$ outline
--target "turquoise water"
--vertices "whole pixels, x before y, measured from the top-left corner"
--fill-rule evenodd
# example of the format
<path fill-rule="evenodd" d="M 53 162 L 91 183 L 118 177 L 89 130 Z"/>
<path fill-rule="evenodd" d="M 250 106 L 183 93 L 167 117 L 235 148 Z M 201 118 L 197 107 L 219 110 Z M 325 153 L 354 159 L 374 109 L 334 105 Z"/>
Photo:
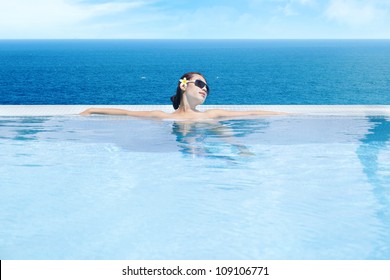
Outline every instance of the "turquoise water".
<path fill-rule="evenodd" d="M 0 104 L 170 104 L 169 97 L 175 93 L 178 79 L 183 73 L 190 71 L 199 71 L 204 73 L 213 91 L 205 104 L 240 104 L 390 104 L 390 40 L 135 40 L 0 40 Z"/>
<path fill-rule="evenodd" d="M 378 116 L 343 117 L 339 116 L 296 116 L 194 123 L 100 116 L 92 117 L 67 116 L 63 117 L 0 117 L 0 124 L 0 190 L 0 259 L 348 259 L 390 259 L 390 123 L 388 117 Z"/>

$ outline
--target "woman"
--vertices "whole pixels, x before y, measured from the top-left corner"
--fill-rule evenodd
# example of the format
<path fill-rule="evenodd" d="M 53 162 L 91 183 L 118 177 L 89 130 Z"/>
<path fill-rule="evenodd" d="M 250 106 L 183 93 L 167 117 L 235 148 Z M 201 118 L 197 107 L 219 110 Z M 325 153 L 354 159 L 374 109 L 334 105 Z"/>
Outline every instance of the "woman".
<path fill-rule="evenodd" d="M 180 79 L 176 91 L 176 95 L 171 97 L 171 99 L 175 112 L 169 113 L 157 110 L 151 111 L 132 111 L 120 109 L 106 108 L 90 108 L 80 113 L 81 115 L 100 114 L 121 115 L 125 115 L 139 117 L 148 117 L 164 119 L 209 119 L 247 116 L 260 115 L 279 115 L 284 113 L 282 113 L 267 111 L 232 111 L 220 109 L 212 109 L 202 112 L 196 109 L 196 106 L 203 104 L 210 92 L 210 90 L 203 75 L 197 72 L 190 72 L 183 75 Z"/>

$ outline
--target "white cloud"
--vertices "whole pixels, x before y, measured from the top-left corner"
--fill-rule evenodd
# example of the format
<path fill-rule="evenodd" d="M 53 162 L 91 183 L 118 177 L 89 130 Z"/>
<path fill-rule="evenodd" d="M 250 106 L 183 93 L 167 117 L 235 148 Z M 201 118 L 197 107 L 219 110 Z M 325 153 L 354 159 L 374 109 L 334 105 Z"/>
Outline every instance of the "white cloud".
<path fill-rule="evenodd" d="M 100 16 L 112 15 L 142 6 L 143 2 L 109 2 L 96 4 L 90 3 L 61 0 L 8 0 L 6 1 L 0 0 L 0 37 L 12 37 L 13 33 L 17 38 L 18 34 L 31 34 L 35 37 L 41 34 L 52 34 L 53 30 L 58 29 L 58 32 L 67 28 L 81 28 L 80 23 Z M 56 35 L 61 37 L 61 33 Z"/>
<path fill-rule="evenodd" d="M 296 16 L 300 15 L 299 9 L 303 6 L 313 6 L 313 5 L 315 2 L 315 0 L 288 0 L 287 2 L 286 0 L 283 6 L 279 6 L 279 10 L 286 16 Z"/>
<path fill-rule="evenodd" d="M 329 5 L 325 12 L 326 17 L 333 20 L 352 26 L 361 26 L 370 24 L 376 21 L 379 21 L 385 18 L 387 13 L 385 9 L 378 7 L 381 1 L 367 1 L 345 0 L 331 0 Z"/>
<path fill-rule="evenodd" d="M 280 7 L 280 9 L 284 15 L 289 16 L 295 16 L 300 14 L 294 9 L 293 4 L 291 1 L 287 3 L 284 6 Z"/>
<path fill-rule="evenodd" d="M 168 28 L 163 30 L 177 38 L 206 39 L 222 39 L 226 38 L 233 39 L 237 39 L 260 38 L 268 18 L 261 15 L 245 12 L 238 12 L 234 7 L 222 6 L 211 6 L 209 7 L 202 7 L 198 9 L 190 10 L 180 14 L 171 15 L 171 21 L 166 21 Z"/>
<path fill-rule="evenodd" d="M 311 5 L 316 1 L 314 0 L 297 0 L 298 3 L 302 5 Z"/>

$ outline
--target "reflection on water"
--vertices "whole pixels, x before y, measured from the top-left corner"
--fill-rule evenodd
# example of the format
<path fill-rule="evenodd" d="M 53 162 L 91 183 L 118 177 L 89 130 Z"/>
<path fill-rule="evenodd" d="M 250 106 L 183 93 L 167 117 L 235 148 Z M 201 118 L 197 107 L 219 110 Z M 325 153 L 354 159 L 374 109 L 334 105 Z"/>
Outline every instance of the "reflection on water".
<path fill-rule="evenodd" d="M 210 121 L 204 122 L 182 121 L 175 121 L 172 125 L 172 135 L 175 135 L 179 150 L 184 156 L 213 158 L 222 159 L 233 162 L 240 157 L 244 157 L 253 156 L 254 154 L 248 146 L 240 141 L 241 138 L 254 133 L 259 133 L 268 126 L 268 122 L 261 120 L 253 120 L 252 122 L 249 120 L 231 120 L 227 121 Z"/>
<path fill-rule="evenodd" d="M 372 187 L 372 193 L 378 203 L 378 207 L 374 210 L 377 216 L 380 221 L 388 221 L 390 218 L 390 210 L 388 210 L 390 190 L 390 167 L 389 162 L 380 159 L 381 153 L 389 153 L 390 126 L 390 122 L 384 117 L 375 117 L 367 117 L 367 121 L 371 124 L 371 128 L 369 128 L 367 133 L 360 139 L 361 143 L 356 151 L 358 157 L 363 167 L 363 171 Z M 383 252 L 390 250 L 387 243 L 383 243 L 375 249 L 375 254 L 380 257 Z M 389 229 L 384 229 L 384 231 L 389 235 Z M 390 236 L 388 236 L 383 239 L 388 240 Z M 384 223 L 382 227 L 386 227 L 386 223 Z"/>
<path fill-rule="evenodd" d="M 361 144 L 357 150 L 357 155 L 363 166 L 364 173 L 366 174 L 369 181 L 375 188 L 382 187 L 390 182 L 386 182 L 383 177 L 382 178 L 378 172 L 379 168 L 379 162 L 378 157 L 381 151 L 385 151 L 389 149 L 390 129 L 390 122 L 384 117 L 368 117 L 367 119 L 371 126 L 367 133 L 360 140 Z"/>
<path fill-rule="evenodd" d="M 49 119 L 49 117 L 24 117 L 16 118 L 10 117 L 6 117 L 0 120 L 0 138 L 25 141 L 32 140 L 37 140 L 38 134 L 44 132 L 49 131 L 45 124 Z"/>

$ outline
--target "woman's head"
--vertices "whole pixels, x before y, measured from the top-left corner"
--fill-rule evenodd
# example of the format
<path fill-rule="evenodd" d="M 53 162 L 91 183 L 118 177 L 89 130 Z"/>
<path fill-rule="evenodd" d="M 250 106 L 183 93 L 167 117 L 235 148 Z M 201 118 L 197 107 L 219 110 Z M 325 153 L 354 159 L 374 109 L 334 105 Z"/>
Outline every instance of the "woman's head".
<path fill-rule="evenodd" d="M 198 72 L 188 72 L 179 79 L 176 91 L 176 95 L 172 96 L 171 99 L 174 109 L 178 109 L 182 101 L 182 95 L 186 94 L 187 101 L 194 106 L 202 104 L 205 100 L 209 92 L 209 88 L 207 84 L 206 80 L 202 74 Z"/>

